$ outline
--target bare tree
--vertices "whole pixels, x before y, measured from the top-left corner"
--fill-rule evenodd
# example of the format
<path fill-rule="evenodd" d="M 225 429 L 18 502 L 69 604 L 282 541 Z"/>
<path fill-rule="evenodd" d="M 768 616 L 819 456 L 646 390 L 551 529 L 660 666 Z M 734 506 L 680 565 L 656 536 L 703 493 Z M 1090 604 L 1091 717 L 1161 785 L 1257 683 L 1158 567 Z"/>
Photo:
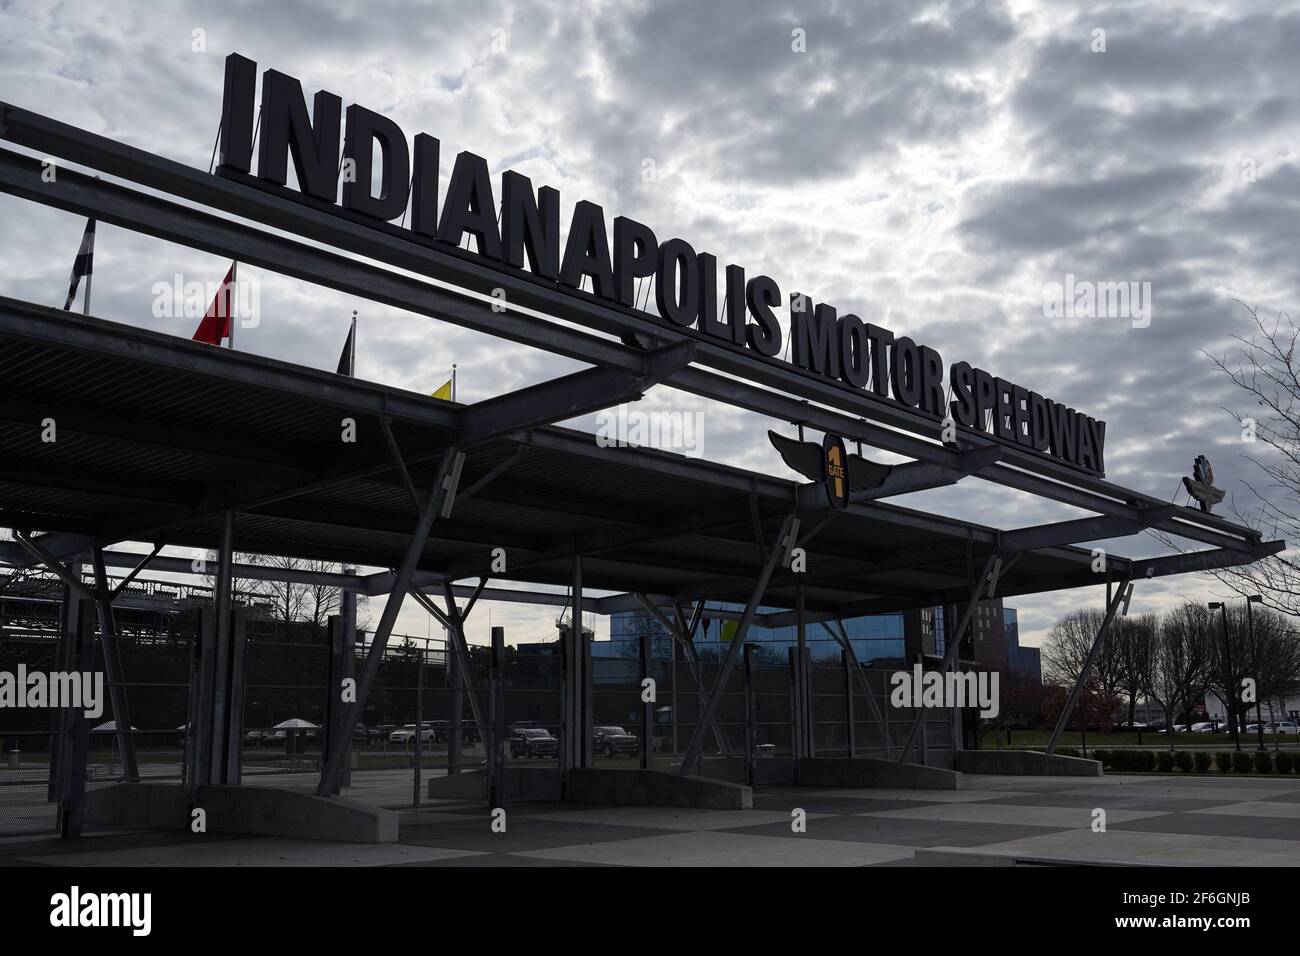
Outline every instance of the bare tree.
<path fill-rule="evenodd" d="M 1261 318 L 1257 310 L 1243 304 L 1255 328 L 1250 336 L 1233 336 L 1237 350 L 1219 357 L 1205 352 L 1219 371 L 1244 393 L 1238 407 L 1225 408 L 1241 429 L 1246 453 L 1242 456 L 1251 463 L 1258 477 L 1253 481 L 1243 481 L 1249 493 L 1246 503 L 1230 502 L 1233 513 L 1243 523 L 1271 539 L 1300 540 L 1300 358 L 1296 352 L 1300 329 L 1286 312 L 1270 322 Z M 1261 594 L 1266 604 L 1289 615 L 1300 615 L 1300 562 L 1284 552 L 1246 565 L 1210 572 L 1240 595 Z M 1171 543 L 1167 536 L 1158 534 L 1162 541 Z"/>
<path fill-rule="evenodd" d="M 341 588 L 317 583 L 305 583 L 281 580 L 248 580 L 240 583 L 246 593 L 261 597 L 271 608 L 274 619 L 285 623 L 302 621 L 309 622 L 317 627 L 323 627 L 329 617 L 339 609 L 341 601 Z M 329 573 L 339 573 L 339 566 L 329 562 L 279 556 L 241 555 L 242 562 L 286 573 L 307 571 Z"/>
<path fill-rule="evenodd" d="M 1208 655 L 1204 637 L 1206 632 L 1204 626 L 1188 626 L 1189 622 L 1197 625 L 1198 619 L 1195 613 L 1185 615 L 1181 607 L 1165 615 L 1150 634 L 1140 657 L 1144 691 L 1150 700 L 1160 706 L 1164 714 L 1169 750 L 1174 751 L 1178 708 L 1190 691 L 1198 696 L 1203 692 Z M 1194 610 L 1200 610 L 1197 605 L 1186 605 Z"/>
<path fill-rule="evenodd" d="M 1113 621 L 1107 640 L 1113 643 L 1117 664 L 1119 686 L 1128 702 L 1128 723 L 1130 727 L 1135 721 L 1138 696 L 1145 692 L 1145 684 L 1158 622 L 1154 614 L 1129 617 L 1118 617 Z"/>
<path fill-rule="evenodd" d="M 1212 621 L 1209 610 L 1202 604 L 1187 602 L 1165 614 L 1161 622 L 1160 647 L 1161 659 L 1156 663 L 1163 671 L 1160 692 L 1154 696 L 1169 695 L 1175 708 L 1175 720 L 1167 727 L 1170 734 L 1174 733 L 1173 726 L 1179 716 L 1190 725 L 1193 710 L 1203 697 L 1209 684 L 1209 670 L 1212 659 Z"/>
<path fill-rule="evenodd" d="M 1049 633 L 1042 647 L 1042 658 L 1047 679 L 1058 684 L 1070 686 L 1077 681 L 1105 616 L 1104 611 L 1091 608 L 1075 611 L 1058 620 Z M 1097 690 L 1097 696 L 1103 700 L 1117 699 L 1124 684 L 1124 672 L 1122 656 L 1112 633 L 1103 641 L 1093 664 L 1088 683 Z"/>
<path fill-rule="evenodd" d="M 1247 675 L 1255 677 L 1257 698 L 1260 705 L 1267 704 L 1272 718 L 1275 700 L 1283 708 L 1285 699 L 1295 691 L 1300 681 L 1300 635 L 1287 619 L 1278 613 L 1265 609 L 1254 614 L 1253 635 L 1246 635 L 1250 650 Z M 1277 740 L 1275 732 L 1275 750 Z"/>

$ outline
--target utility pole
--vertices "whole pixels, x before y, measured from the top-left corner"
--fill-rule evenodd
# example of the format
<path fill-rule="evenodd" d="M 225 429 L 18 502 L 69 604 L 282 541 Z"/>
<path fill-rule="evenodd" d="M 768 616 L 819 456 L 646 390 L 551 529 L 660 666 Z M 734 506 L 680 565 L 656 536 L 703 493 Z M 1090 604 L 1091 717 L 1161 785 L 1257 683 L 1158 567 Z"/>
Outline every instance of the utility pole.
<path fill-rule="evenodd" d="M 1212 610 L 1217 609 L 1221 611 L 1224 642 L 1225 664 L 1225 689 L 1227 700 L 1224 702 L 1228 712 L 1228 719 L 1232 729 L 1235 750 L 1241 751 L 1239 724 L 1237 718 L 1236 695 L 1236 684 L 1233 669 L 1226 611 L 1226 604 L 1222 602 L 1209 602 L 1208 607 Z"/>

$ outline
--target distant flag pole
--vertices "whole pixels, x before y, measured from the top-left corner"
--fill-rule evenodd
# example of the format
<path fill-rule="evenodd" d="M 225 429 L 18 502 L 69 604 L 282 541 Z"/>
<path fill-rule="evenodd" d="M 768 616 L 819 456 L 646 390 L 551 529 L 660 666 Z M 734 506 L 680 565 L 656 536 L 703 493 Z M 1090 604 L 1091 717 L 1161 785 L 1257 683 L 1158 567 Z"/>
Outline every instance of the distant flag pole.
<path fill-rule="evenodd" d="M 73 265 L 68 292 L 63 311 L 70 311 L 81 279 L 86 278 L 86 291 L 83 303 L 83 314 L 89 315 L 90 307 L 91 281 L 93 270 L 93 255 L 96 225 L 96 219 L 90 218 L 87 222 L 79 249 Z"/>
<path fill-rule="evenodd" d="M 233 315 L 234 285 L 237 263 L 233 263 L 192 338 L 193 340 L 220 347 L 223 340 L 228 338 L 233 349 Z"/>
<path fill-rule="evenodd" d="M 455 403 L 456 397 L 456 386 L 457 368 L 456 363 L 453 363 L 452 368 L 451 391 L 451 401 Z"/>
<path fill-rule="evenodd" d="M 354 377 L 355 371 L 355 344 L 357 312 L 353 310 L 350 329 L 338 363 L 337 374 Z"/>

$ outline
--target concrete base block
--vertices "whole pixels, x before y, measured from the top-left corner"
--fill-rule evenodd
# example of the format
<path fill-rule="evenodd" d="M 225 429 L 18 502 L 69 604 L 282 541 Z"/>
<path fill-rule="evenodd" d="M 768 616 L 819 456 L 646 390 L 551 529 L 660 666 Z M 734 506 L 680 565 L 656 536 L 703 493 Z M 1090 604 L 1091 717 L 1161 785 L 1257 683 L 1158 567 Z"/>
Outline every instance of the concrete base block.
<path fill-rule="evenodd" d="M 845 787 L 871 787 L 956 790 L 961 788 L 962 773 L 940 768 L 879 758 L 806 758 L 799 761 L 798 780 L 800 786 Z"/>
<path fill-rule="evenodd" d="M 705 777 L 687 776 L 664 771 L 632 769 L 574 769 L 569 772 L 567 798 L 569 802 L 589 804 L 643 806 L 666 806 L 723 809 L 751 809 L 753 805 L 753 791 L 749 786 Z"/>
<path fill-rule="evenodd" d="M 486 801 L 487 795 L 487 780 L 486 773 L 478 770 L 428 778 L 427 787 L 427 796 L 432 799 L 440 799 Z"/>
<path fill-rule="evenodd" d="M 207 810 L 208 832 L 232 833 L 360 843 L 387 843 L 398 841 L 398 816 L 396 812 L 372 807 L 341 797 L 319 797 L 312 793 L 278 788 L 255 786 L 211 786 L 200 789 L 198 805 Z"/>
<path fill-rule="evenodd" d="M 342 798 L 321 798 L 309 792 L 260 786 L 210 786 L 201 788 L 196 806 L 205 810 L 207 832 L 365 843 L 396 842 L 398 833 L 398 814 Z M 176 784 L 128 783 L 86 792 L 86 822 L 98 825 L 189 829 L 191 823 L 187 790 Z"/>
<path fill-rule="evenodd" d="M 794 769 L 794 761 L 788 757 L 759 757 L 754 761 L 754 782 L 755 786 L 774 785 L 790 785 L 795 782 Z M 706 757 L 701 759 L 700 776 L 742 784 L 746 783 L 745 763 L 743 757 Z"/>
<path fill-rule="evenodd" d="M 958 769 L 966 773 L 979 774 L 1036 775 L 1059 776 L 1083 776 L 1096 777 L 1104 775 L 1100 761 L 1032 751 L 998 750 L 961 751 L 957 756 Z"/>
<path fill-rule="evenodd" d="M 85 792 L 84 805 L 85 821 L 90 824 L 117 826 L 155 828 L 181 828 L 187 826 L 187 795 L 183 788 L 175 784 L 153 783 L 124 783 L 103 788 L 89 789 Z"/>
<path fill-rule="evenodd" d="M 561 781 L 558 769 L 549 767 L 512 767 L 503 769 L 497 800 L 503 804 L 538 802 L 559 802 L 561 798 Z M 452 775 L 430 778 L 427 787 L 427 794 L 432 799 L 453 799 L 483 802 L 487 800 L 488 792 L 486 771 L 476 770 Z"/>

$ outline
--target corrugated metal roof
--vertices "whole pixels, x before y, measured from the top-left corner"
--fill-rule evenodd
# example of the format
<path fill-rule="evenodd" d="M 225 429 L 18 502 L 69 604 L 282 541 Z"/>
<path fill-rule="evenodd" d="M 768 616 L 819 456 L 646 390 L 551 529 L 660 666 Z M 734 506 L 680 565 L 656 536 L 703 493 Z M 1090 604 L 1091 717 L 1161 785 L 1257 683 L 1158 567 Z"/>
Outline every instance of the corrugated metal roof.
<path fill-rule="evenodd" d="M 130 347 L 108 354 L 0 324 L 0 366 L 5 376 L 0 405 L 0 523 L 42 530 L 119 530 L 121 537 L 213 548 L 217 539 L 220 506 L 236 501 L 236 549 L 388 567 L 398 565 L 417 513 L 383 439 L 374 408 L 401 407 L 391 428 L 422 494 L 433 480 L 439 451 L 449 440 L 448 403 L 241 353 L 209 349 L 169 336 L 130 329 Z M 762 561 L 749 505 L 752 497 L 768 542 L 796 496 L 794 482 L 652 450 L 598 450 L 594 436 L 551 426 L 483 442 L 469 449 L 460 488 L 467 489 L 505 461 L 510 467 L 475 495 L 459 501 L 450 520 L 437 520 L 419 563 L 423 571 L 487 573 L 494 546 L 508 550 L 507 580 L 553 584 L 568 580 L 574 539 L 599 540 L 583 557 L 587 587 L 743 599 Z M 807 576 L 777 570 L 766 603 L 792 599 L 795 584 L 803 581 L 810 604 L 889 600 L 907 607 L 923 591 L 935 602 L 965 584 L 968 545 L 979 562 L 987 552 L 988 529 L 881 504 L 837 513 L 811 542 Z M 1058 548 L 1023 561 L 1004 583 L 1004 593 L 1055 585 L 1086 566 L 1087 552 Z M 679 528 L 672 523 L 685 511 L 718 518 Z M 41 442 L 41 420 L 55 418 L 58 441 Z M 343 442 L 343 418 L 356 420 L 356 442 Z M 824 515 L 804 514 L 805 532 Z"/>

